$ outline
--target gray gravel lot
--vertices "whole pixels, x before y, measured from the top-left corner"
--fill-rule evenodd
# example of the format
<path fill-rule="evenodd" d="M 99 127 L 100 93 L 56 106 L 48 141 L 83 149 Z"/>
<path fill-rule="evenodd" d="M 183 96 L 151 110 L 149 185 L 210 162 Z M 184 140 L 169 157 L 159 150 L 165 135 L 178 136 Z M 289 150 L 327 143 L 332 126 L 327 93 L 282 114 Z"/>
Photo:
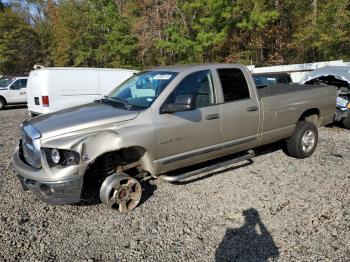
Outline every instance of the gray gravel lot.
<path fill-rule="evenodd" d="M 190 183 L 179 185 L 174 185 L 159 181 L 153 181 L 145 194 L 147 198 L 144 203 L 128 215 L 122 215 L 107 209 L 100 204 L 94 205 L 80 205 L 50 206 L 37 200 L 30 192 L 22 192 L 13 170 L 9 163 L 11 154 L 19 140 L 19 123 L 27 117 L 26 108 L 12 108 L 0 112 L 0 261 L 132 261 L 338 261 L 350 261 L 350 131 L 337 127 L 321 128 L 319 145 L 314 155 L 310 159 L 300 160 L 287 157 L 278 146 L 268 147 L 253 159 L 253 163 L 235 166 Z"/>

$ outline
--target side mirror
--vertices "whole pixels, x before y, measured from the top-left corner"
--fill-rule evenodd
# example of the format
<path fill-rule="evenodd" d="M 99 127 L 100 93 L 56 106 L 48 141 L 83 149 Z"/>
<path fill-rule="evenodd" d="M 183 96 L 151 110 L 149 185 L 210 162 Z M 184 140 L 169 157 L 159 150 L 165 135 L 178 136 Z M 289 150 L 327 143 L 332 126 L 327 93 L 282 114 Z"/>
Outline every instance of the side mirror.
<path fill-rule="evenodd" d="M 189 111 L 194 109 L 195 107 L 195 99 L 193 95 L 180 95 L 176 97 L 175 102 L 176 103 L 168 103 L 164 105 L 161 111 L 163 113 L 172 113 L 185 111 Z"/>

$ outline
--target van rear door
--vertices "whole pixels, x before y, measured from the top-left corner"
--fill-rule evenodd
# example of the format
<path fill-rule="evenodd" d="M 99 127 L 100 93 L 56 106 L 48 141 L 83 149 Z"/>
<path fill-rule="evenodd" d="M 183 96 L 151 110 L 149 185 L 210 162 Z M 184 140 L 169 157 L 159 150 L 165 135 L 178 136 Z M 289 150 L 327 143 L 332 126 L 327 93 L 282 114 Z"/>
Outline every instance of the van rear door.
<path fill-rule="evenodd" d="M 41 113 L 42 109 L 41 103 L 42 89 L 44 89 L 47 84 L 47 70 L 43 69 L 39 70 L 34 70 L 30 72 L 29 78 L 27 84 L 27 104 L 29 112 L 32 112 Z"/>

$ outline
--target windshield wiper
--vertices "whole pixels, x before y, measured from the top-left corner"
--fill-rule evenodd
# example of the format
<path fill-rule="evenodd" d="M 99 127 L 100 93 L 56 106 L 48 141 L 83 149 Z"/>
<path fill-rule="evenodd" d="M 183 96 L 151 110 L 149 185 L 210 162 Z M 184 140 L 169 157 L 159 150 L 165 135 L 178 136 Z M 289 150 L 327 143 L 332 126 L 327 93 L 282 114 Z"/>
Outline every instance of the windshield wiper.
<path fill-rule="evenodd" d="M 128 104 L 123 98 L 117 97 L 112 97 L 104 96 L 104 99 L 109 101 L 113 101 L 121 104 L 125 106 L 124 107 L 128 110 L 130 110 L 131 106 L 129 105 Z"/>

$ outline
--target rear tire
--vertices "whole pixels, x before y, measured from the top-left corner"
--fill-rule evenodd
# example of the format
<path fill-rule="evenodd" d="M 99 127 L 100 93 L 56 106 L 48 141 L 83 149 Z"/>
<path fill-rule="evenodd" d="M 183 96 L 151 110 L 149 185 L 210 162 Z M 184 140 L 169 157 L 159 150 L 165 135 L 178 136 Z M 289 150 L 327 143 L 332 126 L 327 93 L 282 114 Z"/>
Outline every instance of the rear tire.
<path fill-rule="evenodd" d="M 342 122 L 344 127 L 348 129 L 350 129 L 350 117 L 346 117 L 348 118 L 343 118 Z"/>
<path fill-rule="evenodd" d="M 4 98 L 0 97 L 0 110 L 2 110 L 6 105 L 6 100 Z"/>
<path fill-rule="evenodd" d="M 296 158 L 303 159 L 308 157 L 312 155 L 316 148 L 318 141 L 318 131 L 316 125 L 310 122 L 302 121 L 297 123 L 295 131 L 292 137 L 287 140 L 287 151 L 289 155 Z"/>

